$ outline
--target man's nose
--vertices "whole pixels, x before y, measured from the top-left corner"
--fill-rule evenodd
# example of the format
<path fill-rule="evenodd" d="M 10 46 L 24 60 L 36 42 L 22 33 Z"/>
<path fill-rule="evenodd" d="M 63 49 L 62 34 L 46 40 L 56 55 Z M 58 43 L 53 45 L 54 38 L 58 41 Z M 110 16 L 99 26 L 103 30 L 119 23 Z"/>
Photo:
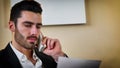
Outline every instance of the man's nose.
<path fill-rule="evenodd" d="M 31 28 L 31 35 L 37 35 L 39 30 L 38 30 L 35 26 Z"/>

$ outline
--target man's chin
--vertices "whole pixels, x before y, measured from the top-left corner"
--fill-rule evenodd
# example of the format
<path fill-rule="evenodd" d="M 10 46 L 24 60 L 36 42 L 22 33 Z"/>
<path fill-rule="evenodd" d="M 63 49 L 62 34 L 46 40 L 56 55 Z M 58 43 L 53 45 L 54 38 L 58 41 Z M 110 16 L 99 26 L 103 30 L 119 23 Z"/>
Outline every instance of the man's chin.
<path fill-rule="evenodd" d="M 30 49 L 30 50 L 35 48 L 35 45 L 33 44 L 29 44 L 26 48 L 26 49 Z"/>
<path fill-rule="evenodd" d="M 34 48 L 36 45 L 36 43 L 35 42 L 31 42 L 28 44 L 32 47 L 30 48 Z"/>
<path fill-rule="evenodd" d="M 34 45 L 36 43 L 34 42 L 30 42 L 30 44 Z"/>

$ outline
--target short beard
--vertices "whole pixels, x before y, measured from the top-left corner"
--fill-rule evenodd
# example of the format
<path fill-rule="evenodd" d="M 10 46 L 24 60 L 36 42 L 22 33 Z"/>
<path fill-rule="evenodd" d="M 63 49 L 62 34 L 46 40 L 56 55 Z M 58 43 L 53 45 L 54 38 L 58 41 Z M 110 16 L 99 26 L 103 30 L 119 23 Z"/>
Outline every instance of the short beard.
<path fill-rule="evenodd" d="M 29 50 L 34 49 L 35 45 L 35 43 L 30 42 L 32 43 L 27 43 L 27 41 L 23 39 L 25 39 L 25 38 L 19 31 L 16 27 L 15 34 L 15 41 L 22 47 L 26 49 L 31 49 Z"/>

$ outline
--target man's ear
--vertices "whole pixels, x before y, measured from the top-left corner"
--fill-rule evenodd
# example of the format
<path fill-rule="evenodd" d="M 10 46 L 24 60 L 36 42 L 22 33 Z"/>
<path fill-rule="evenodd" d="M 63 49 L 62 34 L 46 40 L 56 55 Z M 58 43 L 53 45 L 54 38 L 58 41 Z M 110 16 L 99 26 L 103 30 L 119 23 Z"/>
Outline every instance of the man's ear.
<path fill-rule="evenodd" d="M 13 32 L 15 32 L 15 23 L 13 21 L 9 21 L 9 29 Z"/>

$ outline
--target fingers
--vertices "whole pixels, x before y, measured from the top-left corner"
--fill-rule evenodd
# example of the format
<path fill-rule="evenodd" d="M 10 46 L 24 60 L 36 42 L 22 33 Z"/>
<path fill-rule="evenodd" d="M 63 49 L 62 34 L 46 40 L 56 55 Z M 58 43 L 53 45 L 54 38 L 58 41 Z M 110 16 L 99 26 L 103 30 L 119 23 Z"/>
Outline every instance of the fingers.
<path fill-rule="evenodd" d="M 42 43 L 46 45 L 47 47 L 46 48 L 50 50 L 55 48 L 56 46 L 60 46 L 60 44 L 57 44 L 60 42 L 56 39 L 52 39 L 47 37 L 44 37 Z"/>
<path fill-rule="evenodd" d="M 40 34 L 41 40 L 42 45 L 46 48 L 44 49 L 49 49 L 50 50 L 56 48 L 56 45 L 58 49 L 60 46 L 61 46 L 59 40 L 58 39 L 54 39 L 44 36 L 42 33 Z"/>
<path fill-rule="evenodd" d="M 49 50 L 53 49 L 55 45 L 53 44 L 55 44 L 55 40 L 50 38 L 46 38 L 46 43 L 47 47 Z"/>
<path fill-rule="evenodd" d="M 50 49 L 53 49 L 55 46 L 56 40 L 55 39 L 51 39 L 49 43 L 47 44 L 50 45 Z"/>

